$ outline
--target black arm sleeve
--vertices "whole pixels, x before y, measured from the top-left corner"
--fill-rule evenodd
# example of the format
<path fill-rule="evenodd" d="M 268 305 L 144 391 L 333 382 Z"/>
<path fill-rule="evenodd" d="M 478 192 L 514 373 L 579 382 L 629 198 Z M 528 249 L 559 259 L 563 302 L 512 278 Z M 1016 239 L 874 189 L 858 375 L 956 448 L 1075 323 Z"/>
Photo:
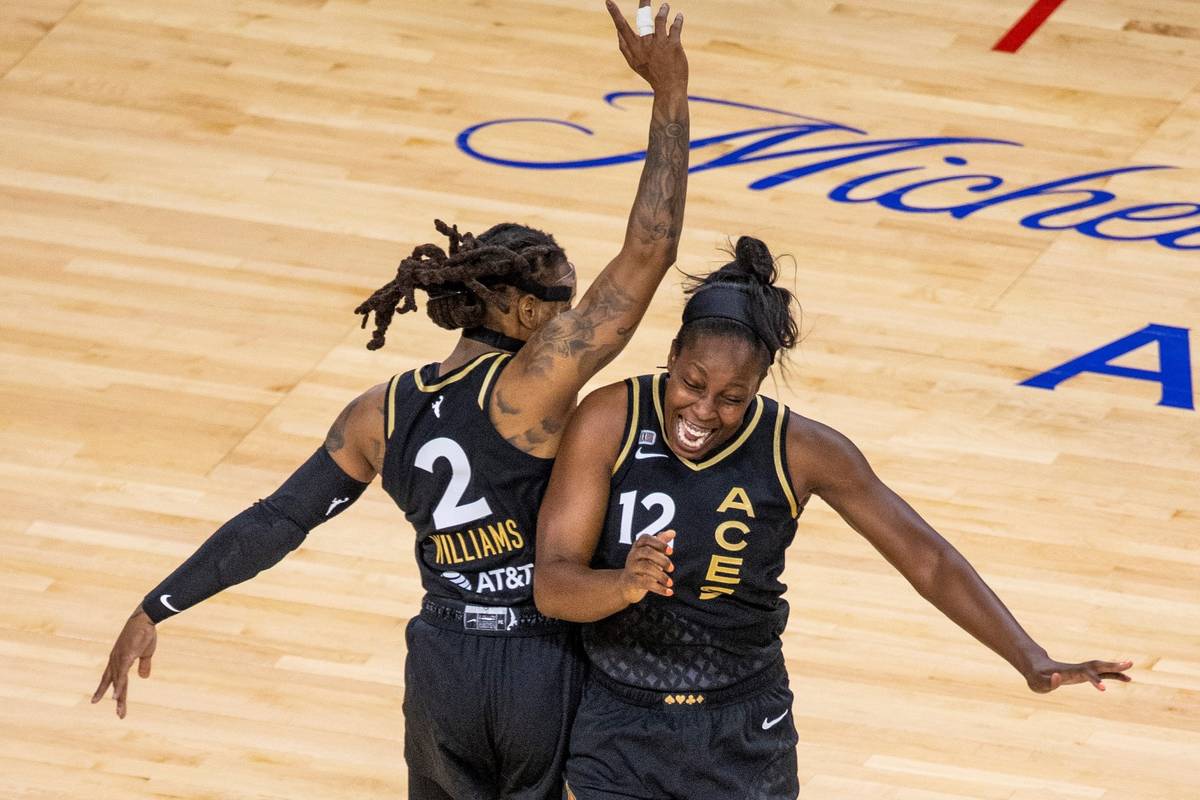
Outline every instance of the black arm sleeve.
<path fill-rule="evenodd" d="M 310 530 L 353 504 L 368 486 L 347 475 L 322 446 L 272 495 L 259 501 L 224 524 L 190 557 L 144 598 L 142 608 L 153 622 L 157 623 L 194 605 L 228 587 L 252 578 L 261 571 L 274 565 L 302 543 Z"/>

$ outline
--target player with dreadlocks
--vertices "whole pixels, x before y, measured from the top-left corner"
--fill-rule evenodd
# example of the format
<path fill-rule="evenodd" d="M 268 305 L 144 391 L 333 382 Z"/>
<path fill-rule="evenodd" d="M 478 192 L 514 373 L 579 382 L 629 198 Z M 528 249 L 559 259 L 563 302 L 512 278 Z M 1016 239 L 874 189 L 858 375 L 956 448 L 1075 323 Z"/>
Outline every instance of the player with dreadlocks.
<path fill-rule="evenodd" d="M 680 41 L 682 14 L 668 27 L 668 6 L 660 7 L 651 33 L 638 37 L 611 0 L 608 4 L 625 60 L 654 90 L 646 158 L 621 249 L 574 307 L 575 270 L 551 235 L 507 222 L 476 236 L 436 220 L 449 245 L 423 244 L 399 264 L 395 277 L 356 309 L 366 324 L 373 313 L 375 326 L 369 349 L 382 347 L 395 314 L 415 310 L 417 289 L 427 293 L 426 311 L 437 325 L 463 333 L 446 359 L 397 376 L 365 392 L 344 408 L 315 454 L 274 493 L 226 523 L 189 559 L 148 595 L 124 625 L 92 702 L 113 686 L 119 717 L 126 713 L 127 673 L 136 659 L 141 677 L 148 677 L 156 642 L 155 624 L 272 565 L 301 544 L 310 529 L 350 507 L 377 474 L 415 529 L 417 561 L 425 594 L 419 614 L 408 624 L 405 675 L 405 753 L 409 768 L 409 797 L 424 800 L 545 800 L 560 798 L 567 737 L 583 680 L 575 628 L 537 613 L 532 596 L 536 516 L 564 427 L 584 383 L 624 348 L 676 254 L 683 216 L 688 160 L 687 61 Z"/>

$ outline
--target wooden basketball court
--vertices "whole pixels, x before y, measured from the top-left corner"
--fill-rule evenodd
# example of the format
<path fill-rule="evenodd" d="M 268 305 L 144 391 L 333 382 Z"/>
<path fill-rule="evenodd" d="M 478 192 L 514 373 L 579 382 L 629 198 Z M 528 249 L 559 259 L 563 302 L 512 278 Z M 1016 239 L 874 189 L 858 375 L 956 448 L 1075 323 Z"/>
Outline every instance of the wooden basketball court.
<path fill-rule="evenodd" d="M 510 218 L 554 232 L 587 284 L 618 249 L 641 163 L 616 157 L 643 149 L 649 108 L 644 85 L 623 63 L 601 1 L 530 0 L 429 3 L 358 0 L 43 0 L 0 7 L 0 754 L 0 798 L 366 799 L 403 797 L 403 629 L 420 596 L 409 526 L 378 486 L 276 568 L 162 625 L 152 679 L 132 678 L 127 719 L 89 701 L 113 640 L 138 600 L 226 519 L 271 490 L 313 451 L 343 404 L 369 386 L 447 353 L 454 337 L 416 314 L 397 319 L 385 349 L 371 354 L 352 311 L 416 244 L 437 240 L 435 216 L 476 232 Z M 693 167 L 680 267 L 695 273 L 721 263 L 724 238 L 748 232 L 793 258 L 806 335 L 787 378 L 764 390 L 852 437 L 886 480 L 966 555 L 1034 636 L 1057 659 L 1132 658 L 1134 684 L 1031 694 L 1018 674 L 927 605 L 871 548 L 818 500 L 804 514 L 785 576 L 793 612 L 785 640 L 799 732 L 801 797 L 807 800 L 1186 800 L 1200 796 L 1200 438 L 1189 330 L 1200 325 L 1200 7 L 1186 0 L 1065 0 L 1011 53 L 992 49 L 1030 9 L 1031 0 L 679 0 L 691 70 Z M 662 365 L 683 304 L 673 275 L 626 352 L 602 374 L 605 382 Z M 1020 384 L 1041 375 L 1055 390 Z"/>

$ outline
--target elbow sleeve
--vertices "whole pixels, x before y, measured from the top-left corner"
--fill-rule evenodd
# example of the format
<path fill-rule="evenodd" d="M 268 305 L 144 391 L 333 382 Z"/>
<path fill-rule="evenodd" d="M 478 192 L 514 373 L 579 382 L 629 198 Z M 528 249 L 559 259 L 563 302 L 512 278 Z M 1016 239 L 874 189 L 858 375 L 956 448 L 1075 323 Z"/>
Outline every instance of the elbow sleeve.
<path fill-rule="evenodd" d="M 273 494 L 240 513 L 222 526 L 190 557 L 144 598 L 142 608 L 153 622 L 157 623 L 196 604 L 228 587 L 245 581 L 277 563 L 302 543 L 311 529 L 342 512 L 361 496 L 367 485 L 346 475 L 322 446 Z"/>

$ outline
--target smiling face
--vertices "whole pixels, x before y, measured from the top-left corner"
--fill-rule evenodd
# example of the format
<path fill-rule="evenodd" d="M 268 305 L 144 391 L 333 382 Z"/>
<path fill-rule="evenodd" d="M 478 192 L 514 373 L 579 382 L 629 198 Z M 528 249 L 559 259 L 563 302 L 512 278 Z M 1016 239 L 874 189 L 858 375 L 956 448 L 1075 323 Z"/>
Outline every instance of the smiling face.
<path fill-rule="evenodd" d="M 737 430 L 767 371 L 762 348 L 744 339 L 703 333 L 686 345 L 674 342 L 668 362 L 669 378 L 666 382 L 664 406 L 664 427 L 669 446 L 679 455 L 690 460 L 697 460 L 730 440 Z"/>

